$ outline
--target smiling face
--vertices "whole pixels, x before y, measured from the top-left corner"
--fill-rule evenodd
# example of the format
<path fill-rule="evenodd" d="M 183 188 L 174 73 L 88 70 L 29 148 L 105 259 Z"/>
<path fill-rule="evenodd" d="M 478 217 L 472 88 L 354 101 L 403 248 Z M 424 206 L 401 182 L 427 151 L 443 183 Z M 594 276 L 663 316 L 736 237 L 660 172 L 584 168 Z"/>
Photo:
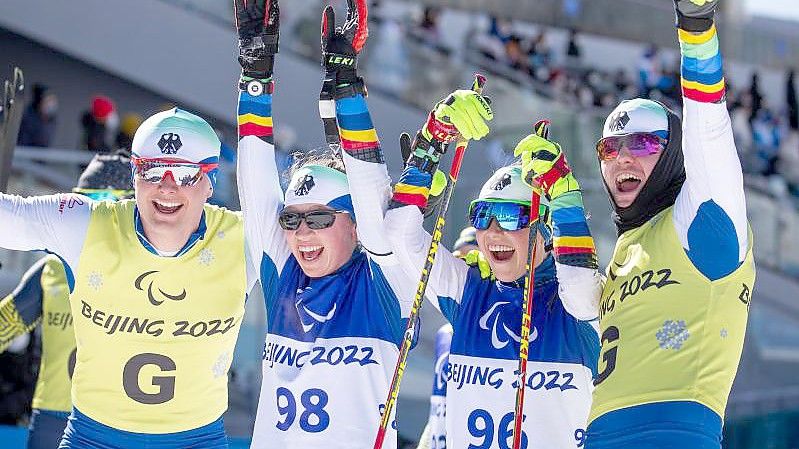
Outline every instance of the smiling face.
<path fill-rule="evenodd" d="M 627 148 L 623 148 L 616 159 L 599 162 L 603 178 L 617 206 L 622 208 L 630 206 L 634 201 L 649 178 L 662 153 L 638 157 L 633 156 Z"/>
<path fill-rule="evenodd" d="M 496 220 L 492 220 L 488 230 L 477 230 L 476 235 L 479 248 L 486 257 L 493 273 L 498 280 L 505 282 L 513 282 L 525 275 L 529 238 L 529 228 L 525 228 L 514 231 L 505 231 L 497 224 Z M 542 236 L 538 232 L 536 244 L 536 259 L 532 262 L 535 268 L 545 259 L 544 242 Z"/>
<path fill-rule="evenodd" d="M 328 275 L 334 272 L 350 260 L 357 245 L 356 225 L 347 213 L 336 213 L 334 222 L 330 227 L 323 229 L 310 229 L 304 219 L 296 230 L 283 230 L 291 251 L 304 273 L 309 277 L 316 278 Z M 325 210 L 332 211 L 333 209 L 327 206 L 319 204 L 297 204 L 285 208 L 285 211 L 294 212 L 307 212 L 319 210 Z"/>
<path fill-rule="evenodd" d="M 137 206 L 145 231 L 156 230 L 160 233 L 171 232 L 182 234 L 185 229 L 195 230 L 201 218 L 205 202 L 214 193 L 208 178 L 204 173 L 198 182 L 192 186 L 178 186 L 171 174 L 167 174 L 159 183 L 153 183 L 142 180 L 137 174 L 134 178 L 134 184 Z"/>

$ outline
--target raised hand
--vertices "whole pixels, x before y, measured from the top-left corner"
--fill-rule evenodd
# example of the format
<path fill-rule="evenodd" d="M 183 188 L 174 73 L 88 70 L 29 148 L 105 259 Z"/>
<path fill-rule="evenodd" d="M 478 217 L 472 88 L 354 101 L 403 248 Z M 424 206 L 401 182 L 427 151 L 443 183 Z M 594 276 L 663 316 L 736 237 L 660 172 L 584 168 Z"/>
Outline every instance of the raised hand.
<path fill-rule="evenodd" d="M 334 81 L 337 86 L 353 85 L 360 81 L 357 75 L 357 58 L 365 43 L 368 33 L 365 0 L 348 0 L 348 11 L 346 19 L 342 26 L 336 27 L 335 20 L 335 13 L 333 8 L 330 4 L 324 9 L 321 24 L 321 47 L 323 59 L 322 63 L 326 72 L 326 78 Z"/>
<path fill-rule="evenodd" d="M 271 78 L 273 72 L 274 56 L 278 51 L 279 43 L 279 19 L 280 15 L 278 0 L 234 0 L 234 4 L 236 23 L 239 39 L 239 61 L 244 76 L 259 79 L 266 79 Z"/>
<path fill-rule="evenodd" d="M 712 22 L 719 0 L 674 0 L 677 16 L 677 23 L 680 28 L 687 31 L 698 32 L 702 32 L 707 30 L 712 26 Z"/>
<path fill-rule="evenodd" d="M 486 122 L 493 119 L 493 112 L 488 100 L 473 90 L 457 90 L 436 105 L 431 112 L 425 125 L 422 130 L 422 135 L 429 140 L 433 140 L 442 143 L 449 143 L 455 140 L 460 136 L 469 140 L 479 140 L 487 135 L 489 130 Z"/>
<path fill-rule="evenodd" d="M 540 187 L 548 198 L 552 199 L 570 191 L 579 190 L 579 185 L 574 177 L 563 153 L 559 145 L 536 134 L 531 134 L 520 141 L 514 151 L 514 155 L 522 158 L 522 172 L 525 182 L 532 187 Z"/>

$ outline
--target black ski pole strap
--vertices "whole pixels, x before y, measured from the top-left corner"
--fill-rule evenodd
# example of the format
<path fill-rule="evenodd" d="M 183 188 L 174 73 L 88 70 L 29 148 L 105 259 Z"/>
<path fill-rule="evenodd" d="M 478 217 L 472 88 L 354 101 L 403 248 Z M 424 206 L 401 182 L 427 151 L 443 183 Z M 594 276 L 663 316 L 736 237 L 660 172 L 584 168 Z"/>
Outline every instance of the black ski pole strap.
<path fill-rule="evenodd" d="M 335 100 L 352 97 L 356 95 L 356 94 L 360 94 L 367 98 L 368 94 L 363 78 L 358 77 L 354 83 L 339 86 L 335 86 L 334 96 Z"/>
<path fill-rule="evenodd" d="M 676 12 L 676 17 L 677 27 L 683 30 L 691 32 L 700 33 L 709 30 L 713 25 L 714 21 L 712 15 L 708 17 L 692 17 L 684 15 L 678 9 Z"/>
<path fill-rule="evenodd" d="M 340 152 L 340 139 L 336 115 L 335 104 L 335 95 L 336 87 L 334 78 L 327 76 L 323 82 L 319 102 L 319 112 L 322 122 L 326 141 L 329 147 L 335 152 Z"/>

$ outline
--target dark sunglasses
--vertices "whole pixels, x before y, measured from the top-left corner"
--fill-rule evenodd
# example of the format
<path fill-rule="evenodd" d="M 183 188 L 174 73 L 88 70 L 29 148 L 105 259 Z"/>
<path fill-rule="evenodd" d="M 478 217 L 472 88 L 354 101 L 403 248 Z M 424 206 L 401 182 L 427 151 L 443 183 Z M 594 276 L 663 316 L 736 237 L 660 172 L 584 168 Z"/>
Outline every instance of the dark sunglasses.
<path fill-rule="evenodd" d="M 616 159 L 619 155 L 623 148 L 627 148 L 634 157 L 640 157 L 657 154 L 665 150 L 666 145 L 666 141 L 657 135 L 650 133 L 634 133 L 626 135 L 605 137 L 599 140 L 596 145 L 597 154 L 600 161 L 610 161 Z"/>
<path fill-rule="evenodd" d="M 278 221 L 282 229 L 287 230 L 297 230 L 304 220 L 309 228 L 315 230 L 326 229 L 333 225 L 336 218 L 336 214 L 343 213 L 349 213 L 348 211 L 340 210 L 315 210 L 307 212 L 283 211 L 279 214 Z"/>
<path fill-rule="evenodd" d="M 472 226 L 479 230 L 485 230 L 489 228 L 492 220 L 496 220 L 501 229 L 508 231 L 514 231 L 528 227 L 530 223 L 530 206 L 518 203 L 507 202 L 476 201 L 471 204 L 469 214 L 469 220 Z M 539 208 L 539 216 L 545 220 L 548 212 L 548 206 L 541 204 Z"/>

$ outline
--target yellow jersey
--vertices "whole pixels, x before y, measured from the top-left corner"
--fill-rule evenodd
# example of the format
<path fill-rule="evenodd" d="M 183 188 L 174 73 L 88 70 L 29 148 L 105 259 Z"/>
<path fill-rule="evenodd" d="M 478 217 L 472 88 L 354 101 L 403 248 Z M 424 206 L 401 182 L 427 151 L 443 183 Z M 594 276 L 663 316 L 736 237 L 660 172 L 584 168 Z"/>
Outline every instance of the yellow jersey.
<path fill-rule="evenodd" d="M 32 403 L 33 409 L 39 409 L 63 412 L 71 412 L 71 379 L 75 364 L 76 348 L 73 326 L 73 320 L 69 300 L 69 288 L 63 263 L 55 256 L 47 256 L 40 278 L 42 302 L 42 352 L 38 378 Z"/>
<path fill-rule="evenodd" d="M 92 419 L 115 429 L 143 433 L 170 433 L 198 428 L 216 421 L 227 408 L 227 377 L 244 309 L 246 286 L 244 229 L 241 215 L 208 204 L 204 208 L 206 234 L 185 253 L 175 257 L 161 257 L 148 251 L 139 241 L 134 226 L 134 201 L 98 203 L 92 212 L 70 300 L 77 344 L 77 361 L 73 377 L 72 397 L 75 408 Z"/>
<path fill-rule="evenodd" d="M 625 233 L 618 239 L 612 260 L 607 269 L 607 280 L 600 303 L 601 354 L 589 422 L 609 412 L 627 407 L 665 401 L 693 401 L 705 405 L 723 418 L 728 397 L 737 369 L 743 347 L 750 297 L 755 278 L 751 229 L 749 234 L 747 254 L 742 264 L 733 273 L 712 282 L 696 268 L 686 254 L 675 230 L 672 205 L 643 225 Z"/>

